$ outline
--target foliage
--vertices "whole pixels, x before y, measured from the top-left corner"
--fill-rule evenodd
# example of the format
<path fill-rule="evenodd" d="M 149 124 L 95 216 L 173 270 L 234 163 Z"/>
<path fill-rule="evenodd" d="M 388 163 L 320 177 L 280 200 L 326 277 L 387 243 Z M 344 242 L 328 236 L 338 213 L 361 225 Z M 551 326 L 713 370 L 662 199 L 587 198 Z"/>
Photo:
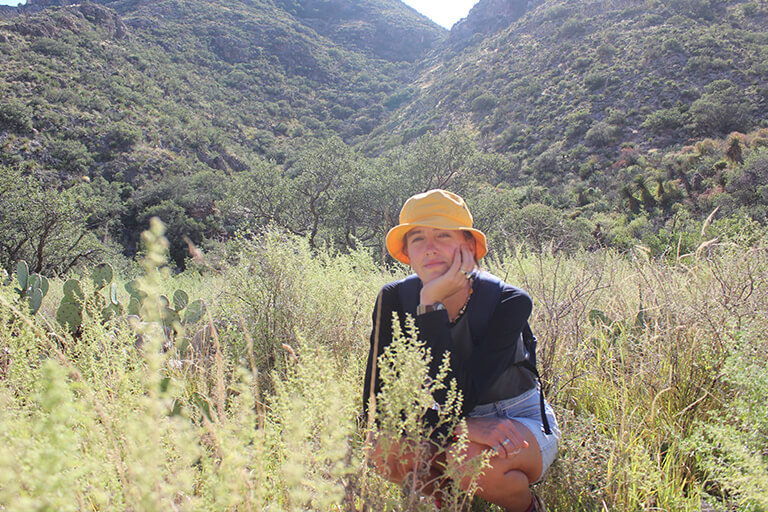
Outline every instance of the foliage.
<path fill-rule="evenodd" d="M 60 192 L 45 187 L 40 175 L 23 173 L 18 167 L 2 168 L 0 175 L 0 229 L 4 234 L 0 243 L 0 263 L 7 270 L 20 259 L 28 261 L 33 272 L 46 274 L 67 272 L 79 263 L 90 261 L 112 252 L 108 246 L 97 239 L 89 228 L 87 212 L 94 207 L 95 198 L 89 197 L 87 184 L 78 184 Z"/>
<path fill-rule="evenodd" d="M 744 131 L 751 121 L 751 106 L 741 91 L 728 80 L 718 80 L 705 87 L 706 93 L 692 103 L 690 110 L 690 115 L 694 129 L 700 133 L 714 133 L 723 134 L 733 131 Z"/>
<path fill-rule="evenodd" d="M 308 240 L 274 231 L 243 239 L 208 255 L 208 263 L 173 277 L 164 266 L 168 246 L 157 223 L 145 238 L 144 271 L 138 282 L 148 316 L 162 317 L 163 294 L 182 287 L 209 303 L 212 318 L 196 352 L 185 356 L 181 345 L 166 345 L 162 331 L 148 329 L 141 349 L 135 346 L 135 332 L 123 322 L 85 322 L 79 338 L 46 321 L 55 313 L 45 303 L 34 318 L 12 305 L 13 290 L 0 285 L 0 394 L 0 505 L 12 511 L 38 504 L 75 511 L 84 503 L 96 511 L 173 506 L 180 510 L 357 509 L 364 503 L 375 509 L 430 510 L 431 504 L 418 498 L 419 486 L 399 489 L 375 475 L 366 459 L 364 432 L 357 418 L 370 315 L 358 311 L 372 305 L 381 283 L 402 276 L 377 267 L 368 251 L 343 254 L 324 249 L 310 250 Z M 676 261 L 651 259 L 641 249 L 624 256 L 612 250 L 532 253 L 524 247 L 485 262 L 489 270 L 528 290 L 537 304 L 530 322 L 540 341 L 539 358 L 549 401 L 554 404 L 564 436 L 559 457 L 538 490 L 552 510 L 641 510 L 651 507 L 698 511 L 703 499 L 755 510 L 764 507 L 764 461 L 758 453 L 765 443 L 764 354 L 766 289 L 749 286 L 766 278 L 766 250 L 711 243 Z M 383 359 L 389 389 L 378 408 L 395 431 L 409 425 L 419 430 L 417 402 L 431 403 L 423 374 L 428 355 L 413 332 L 400 337 Z M 49 295 L 61 296 L 63 283 L 53 278 Z M 496 510 L 477 500 L 474 510 Z M 459 511 L 460 497 L 448 507 Z"/>
<path fill-rule="evenodd" d="M 767 140 L 760 131 L 746 132 L 765 116 L 764 87 L 763 16 L 743 17 L 743 5 L 730 2 L 651 2 L 640 12 L 612 2 L 598 10 L 573 0 L 531 6 L 516 13 L 507 27 L 494 26 L 459 44 L 439 42 L 435 28 L 409 10 L 376 2 L 315 4 L 240 2 L 231 5 L 117 0 L 106 3 L 24 10 L 0 27 L 7 51 L 0 69 L 0 165 L 13 170 L 5 179 L 17 191 L 1 200 L 0 221 L 9 238 L 0 242 L 0 262 L 8 270 L 22 257 L 39 271 L 67 273 L 84 260 L 119 251 L 130 257 L 142 250 L 137 234 L 157 215 L 169 225 L 171 256 L 177 269 L 186 267 L 191 248 L 230 239 L 241 229 L 259 229 L 270 224 L 310 237 L 314 246 L 382 249 L 381 240 L 405 198 L 427 188 L 446 187 L 465 195 L 475 209 L 490 187 L 517 209 L 536 202 L 560 210 L 563 218 L 578 220 L 579 246 L 591 244 L 583 229 L 600 224 L 601 242 L 627 250 L 641 241 L 661 255 L 682 238 L 668 225 L 679 211 L 701 222 L 718 206 L 717 218 L 740 214 L 764 223 L 766 211 L 758 189 L 748 184 L 759 176 L 745 160 Z M 407 66 L 378 45 L 392 27 L 402 27 L 398 42 L 421 40 L 409 55 L 435 48 L 428 66 Z M 37 203 L 66 214 L 55 221 L 62 238 L 45 234 L 45 221 L 18 198 L 26 186 Z M 486 220 L 491 238 L 508 241 L 513 230 L 501 228 L 511 211 Z M 727 136 L 729 146 L 714 138 L 706 151 L 679 147 L 692 136 Z M 707 24 L 700 23 L 705 10 L 720 13 Z"/>

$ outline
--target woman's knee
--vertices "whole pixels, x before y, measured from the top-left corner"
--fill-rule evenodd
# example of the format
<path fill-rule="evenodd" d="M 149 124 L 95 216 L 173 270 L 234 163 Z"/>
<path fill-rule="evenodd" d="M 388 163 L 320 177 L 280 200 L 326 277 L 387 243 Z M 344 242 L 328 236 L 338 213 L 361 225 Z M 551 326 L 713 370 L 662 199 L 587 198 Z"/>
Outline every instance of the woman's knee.
<path fill-rule="evenodd" d="M 407 471 L 408 461 L 405 454 L 401 454 L 402 450 L 400 443 L 396 441 L 379 439 L 374 444 L 371 458 L 374 467 L 379 474 L 385 478 L 396 483 L 401 483 Z"/>
<path fill-rule="evenodd" d="M 527 441 L 528 445 L 515 455 L 505 456 L 495 454 L 491 455 L 489 461 L 490 467 L 480 468 L 480 457 L 489 452 L 490 448 L 485 445 L 469 441 L 460 451 L 456 446 L 448 451 L 448 463 L 454 465 L 462 478 L 462 487 L 466 487 L 473 477 L 477 476 L 481 470 L 483 475 L 496 475 L 491 478 L 498 478 L 508 472 L 513 471 L 518 471 L 525 475 L 529 484 L 537 481 L 542 472 L 542 458 L 539 445 L 534 435 L 520 423 L 515 422 L 520 436 Z"/>
<path fill-rule="evenodd" d="M 432 466 L 435 451 L 428 445 L 416 447 L 407 442 L 382 437 L 375 442 L 371 456 L 374 467 L 379 474 L 391 481 L 399 484 L 411 472 L 425 471 Z"/>

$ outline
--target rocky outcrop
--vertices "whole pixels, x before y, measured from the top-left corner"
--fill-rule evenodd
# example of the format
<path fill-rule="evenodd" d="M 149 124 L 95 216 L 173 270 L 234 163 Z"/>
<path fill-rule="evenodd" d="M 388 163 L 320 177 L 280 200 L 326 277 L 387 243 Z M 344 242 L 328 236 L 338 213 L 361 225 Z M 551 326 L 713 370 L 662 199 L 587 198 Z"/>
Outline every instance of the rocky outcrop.
<path fill-rule="evenodd" d="M 376 57 L 391 61 L 404 61 L 413 62 L 439 46 L 446 36 L 446 31 L 403 3 L 390 0 L 383 0 L 364 2 L 356 0 L 275 0 L 276 4 L 294 16 L 303 24 L 309 27 L 319 34 L 348 49 L 363 52 Z"/>
<path fill-rule="evenodd" d="M 94 3 L 87 2 L 78 5 L 77 9 L 88 21 L 105 29 L 117 39 L 120 40 L 125 38 L 129 35 L 126 26 L 123 22 L 118 14 L 114 10 Z"/>
<path fill-rule="evenodd" d="M 489 35 L 505 28 L 518 19 L 526 12 L 544 1 L 542 0 L 480 0 L 471 10 L 467 16 L 455 24 L 451 29 L 448 40 L 452 46 L 463 46 L 471 40 L 476 34 Z"/>
<path fill-rule="evenodd" d="M 25 36 L 54 38 L 56 34 L 61 29 L 78 33 L 78 18 L 84 20 L 103 29 L 118 41 L 128 37 L 128 30 L 119 15 L 113 10 L 98 4 L 87 2 L 80 4 L 74 4 L 69 0 L 31 0 L 25 7 L 17 9 L 18 13 L 38 12 L 50 7 L 54 7 L 66 9 L 67 15 L 61 16 L 55 19 L 35 19 L 24 17 L 18 19 L 10 28 L 17 33 Z"/>

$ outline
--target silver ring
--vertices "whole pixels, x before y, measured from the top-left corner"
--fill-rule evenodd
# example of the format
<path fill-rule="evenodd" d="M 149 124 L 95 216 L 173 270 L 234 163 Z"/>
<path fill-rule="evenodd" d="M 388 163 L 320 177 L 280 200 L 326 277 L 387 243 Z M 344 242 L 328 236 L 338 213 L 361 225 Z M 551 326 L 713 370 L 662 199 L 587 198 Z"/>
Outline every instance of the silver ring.
<path fill-rule="evenodd" d="M 503 446 L 507 444 L 512 443 L 511 439 L 508 438 L 500 444 Z"/>

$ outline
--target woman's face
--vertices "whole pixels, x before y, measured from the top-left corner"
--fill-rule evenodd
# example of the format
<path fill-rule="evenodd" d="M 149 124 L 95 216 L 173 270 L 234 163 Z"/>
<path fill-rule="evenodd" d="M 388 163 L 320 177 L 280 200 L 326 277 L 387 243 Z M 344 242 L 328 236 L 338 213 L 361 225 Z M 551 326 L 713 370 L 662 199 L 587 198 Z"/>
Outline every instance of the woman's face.
<path fill-rule="evenodd" d="M 424 285 L 442 275 L 451 267 L 455 253 L 463 246 L 469 247 L 473 255 L 476 254 L 474 237 L 467 238 L 463 230 L 448 230 L 426 227 L 416 227 L 408 232 L 405 237 L 405 246 L 404 251 L 409 257 L 411 267 L 421 280 Z"/>

